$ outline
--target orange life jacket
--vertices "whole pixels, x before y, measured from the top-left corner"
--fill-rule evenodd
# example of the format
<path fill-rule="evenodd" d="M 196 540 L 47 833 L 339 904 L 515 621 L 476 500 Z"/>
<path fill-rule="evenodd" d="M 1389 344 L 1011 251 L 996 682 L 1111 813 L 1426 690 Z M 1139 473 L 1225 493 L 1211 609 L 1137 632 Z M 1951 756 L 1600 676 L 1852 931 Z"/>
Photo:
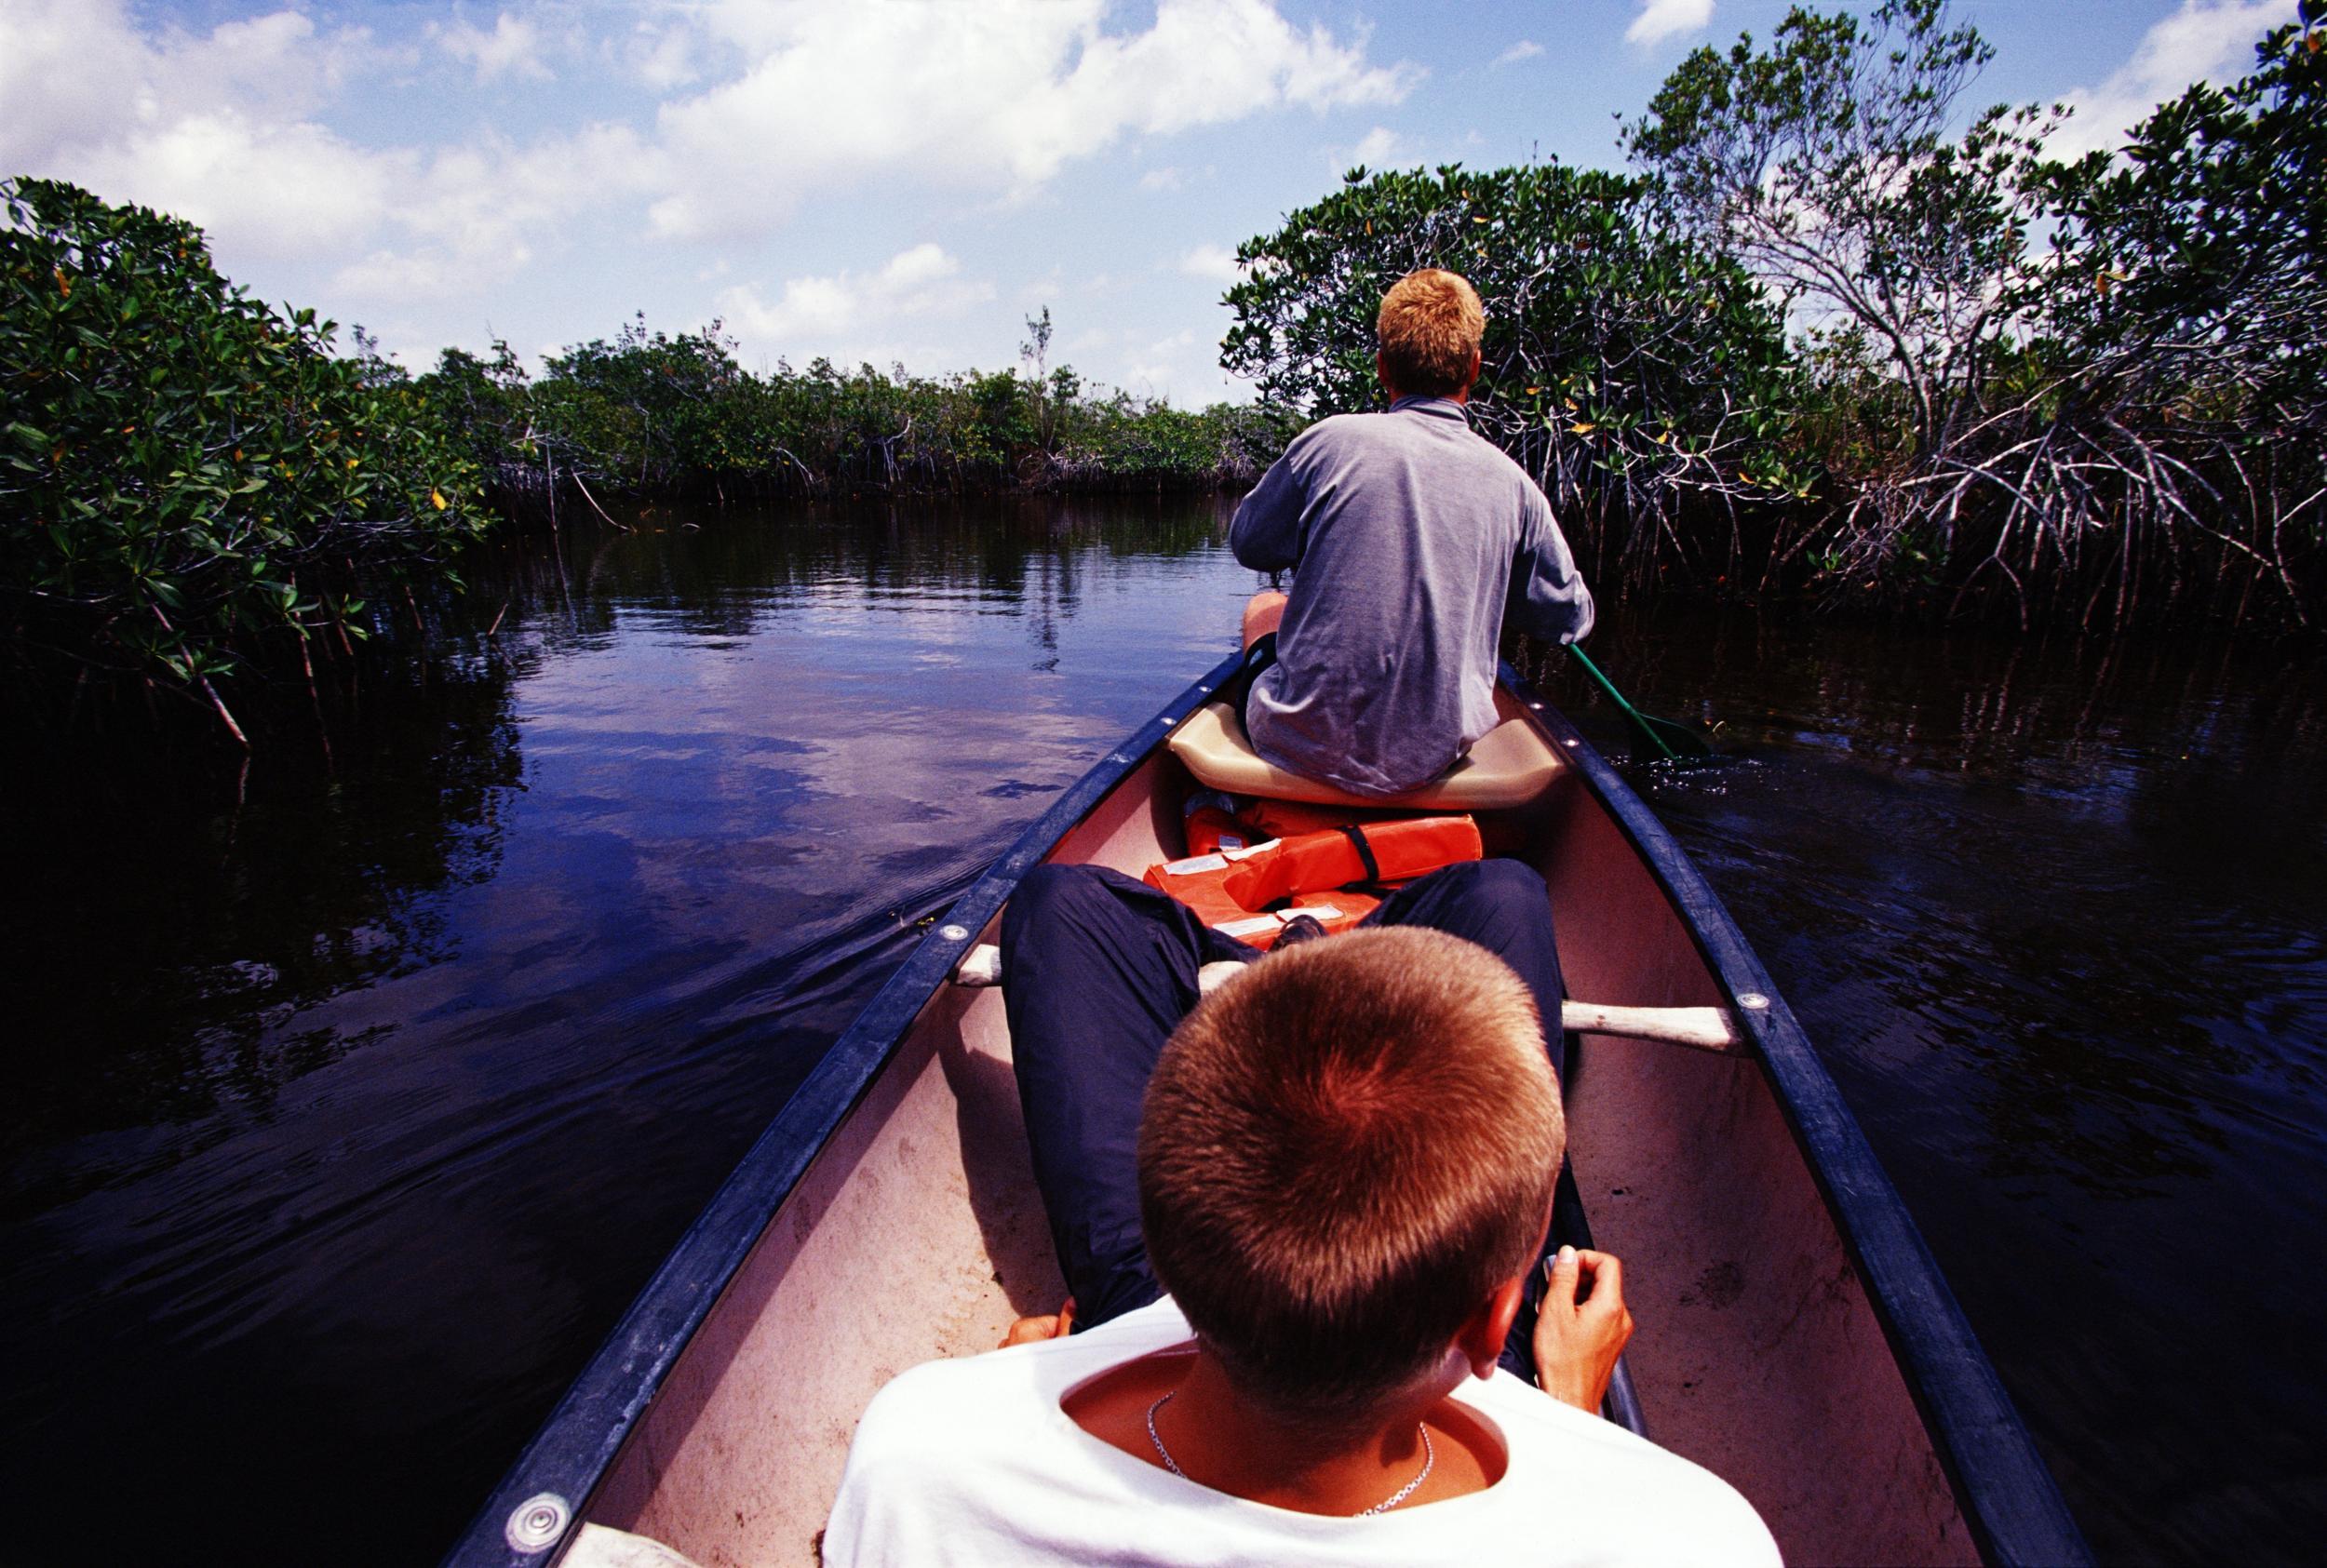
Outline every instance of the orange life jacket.
<path fill-rule="evenodd" d="M 1357 824 L 1368 824 L 1412 815 L 1391 808 L 1361 808 L 1248 797 L 1235 818 L 1258 839 L 1285 838 Z"/>
<path fill-rule="evenodd" d="M 1351 928 L 1379 905 L 1379 897 L 1355 891 L 1320 891 L 1295 895 L 1280 910 L 1263 910 L 1243 904 L 1229 893 L 1226 887 L 1240 857 L 1267 852 L 1277 847 L 1272 843 L 1244 850 L 1231 849 L 1151 866 L 1144 880 L 1190 907 L 1204 923 L 1249 945 L 1265 950 L 1272 945 L 1285 922 L 1298 914 L 1309 914 L 1332 932 Z"/>
<path fill-rule="evenodd" d="M 1246 846 L 1235 841 L 1244 833 L 1243 822 L 1221 804 L 1190 802 L 1190 848 L 1207 851 L 1151 867 L 1144 879 L 1189 906 L 1207 924 L 1256 948 L 1271 946 L 1285 921 L 1306 912 L 1333 932 L 1352 928 L 1379 905 L 1379 894 L 1356 891 L 1350 884 L 1380 885 L 1406 880 L 1443 866 L 1481 858 L 1482 844 L 1474 821 L 1467 815 L 1376 821 L 1333 827 Z"/>
<path fill-rule="evenodd" d="M 1185 837 L 1190 857 L 1207 855 L 1220 850 L 1241 850 L 1277 835 L 1252 831 L 1237 811 L 1232 797 L 1215 792 L 1206 792 L 1204 796 L 1190 797 L 1185 809 Z"/>
<path fill-rule="evenodd" d="M 1283 839 L 1356 824 L 1366 825 L 1412 816 L 1396 809 L 1336 806 L 1230 795 L 1219 791 L 1206 790 L 1190 795 L 1184 802 L 1185 839 L 1190 857 L 1219 850 L 1249 848 L 1271 839 Z"/>
<path fill-rule="evenodd" d="M 1481 859 L 1483 844 L 1474 821 L 1467 815 L 1413 818 L 1352 824 L 1276 840 L 1249 850 L 1231 864 L 1223 889 L 1241 906 L 1258 909 L 1288 897 L 1361 883 L 1395 884 L 1450 864 Z"/>

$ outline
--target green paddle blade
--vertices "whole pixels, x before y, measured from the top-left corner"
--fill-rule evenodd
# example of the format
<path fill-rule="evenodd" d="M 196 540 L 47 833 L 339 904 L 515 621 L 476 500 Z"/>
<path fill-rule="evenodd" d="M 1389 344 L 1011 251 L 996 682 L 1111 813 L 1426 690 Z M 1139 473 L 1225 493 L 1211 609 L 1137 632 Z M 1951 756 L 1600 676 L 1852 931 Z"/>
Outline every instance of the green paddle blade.
<path fill-rule="evenodd" d="M 1645 714 L 1634 707 L 1578 646 L 1568 645 L 1567 650 L 1660 757 L 1675 762 L 1715 758 L 1718 754 L 1706 737 L 1692 726 Z"/>
<path fill-rule="evenodd" d="M 1668 757 L 1675 760 L 1715 757 L 1718 754 L 1706 737 L 1694 728 L 1680 722 L 1645 714 L 1634 714 L 1634 721 L 1658 741 Z"/>

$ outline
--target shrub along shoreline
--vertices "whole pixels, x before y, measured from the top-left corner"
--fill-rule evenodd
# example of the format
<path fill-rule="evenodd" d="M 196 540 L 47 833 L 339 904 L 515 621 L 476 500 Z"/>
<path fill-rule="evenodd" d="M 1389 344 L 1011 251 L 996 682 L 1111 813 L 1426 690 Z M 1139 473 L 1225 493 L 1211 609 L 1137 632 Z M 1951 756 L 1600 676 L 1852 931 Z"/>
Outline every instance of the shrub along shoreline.
<path fill-rule="evenodd" d="M 62 182 L 22 180 L 1 185 L 8 224 L 0 234 L 0 582 L 6 650 L 21 688 L 70 683 L 75 715 L 85 694 L 101 704 L 128 687 L 171 691 L 203 704 L 238 746 L 249 742 L 220 688 L 226 676 L 254 653 L 295 663 L 313 686 L 316 657 L 347 659 L 380 621 L 371 600 L 391 594 L 410 602 L 414 581 L 454 583 L 457 549 L 487 528 L 480 473 L 426 396 L 331 350 L 332 327 L 305 309 L 285 315 L 251 300 L 217 272 L 195 225 L 136 207 L 114 207 Z"/>

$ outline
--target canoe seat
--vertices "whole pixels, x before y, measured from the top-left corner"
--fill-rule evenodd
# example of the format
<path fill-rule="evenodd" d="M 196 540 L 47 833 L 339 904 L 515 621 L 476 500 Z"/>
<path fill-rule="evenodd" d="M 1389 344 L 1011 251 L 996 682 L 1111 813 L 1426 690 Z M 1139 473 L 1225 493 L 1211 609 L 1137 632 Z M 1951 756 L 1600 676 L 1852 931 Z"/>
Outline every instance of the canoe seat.
<path fill-rule="evenodd" d="M 1201 784 L 1230 793 L 1330 805 L 1466 811 L 1506 809 L 1525 804 L 1539 797 L 1566 764 L 1559 755 L 1524 717 L 1508 717 L 1440 776 L 1413 790 L 1392 797 L 1356 796 L 1282 769 L 1261 757 L 1253 748 L 1232 704 L 1217 701 L 1202 707 L 1180 723 L 1168 743 L 1173 753 Z"/>

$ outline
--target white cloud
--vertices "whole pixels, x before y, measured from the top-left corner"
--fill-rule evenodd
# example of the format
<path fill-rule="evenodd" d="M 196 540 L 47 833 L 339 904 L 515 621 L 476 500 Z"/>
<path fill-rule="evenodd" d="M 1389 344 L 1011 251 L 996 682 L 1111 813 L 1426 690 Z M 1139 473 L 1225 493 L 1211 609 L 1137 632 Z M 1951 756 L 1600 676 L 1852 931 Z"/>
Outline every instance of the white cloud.
<path fill-rule="evenodd" d="M 1326 162 L 1337 171 L 1344 171 L 1352 167 L 1361 165 L 1370 169 L 1413 163 L 1418 159 L 1402 136 L 1386 127 L 1374 126 L 1353 146 L 1326 153 Z"/>
<path fill-rule="evenodd" d="M 726 322 L 744 340 L 771 353 L 789 353 L 847 342 L 863 342 L 871 333 L 888 331 L 891 324 L 909 317 L 954 317 L 996 297 L 991 282 L 962 278 L 960 261 L 935 243 L 922 243 L 899 253 L 873 274 L 862 275 L 845 270 L 834 275 L 800 276 L 785 281 L 780 297 L 770 304 L 749 285 L 725 289 L 719 302 Z M 858 348 L 849 357 L 868 356 Z"/>
<path fill-rule="evenodd" d="M 1201 244 L 1185 252 L 1177 261 L 1177 269 L 1184 274 L 1211 281 L 1234 283 L 1242 280 L 1244 275 L 1232 248 L 1212 244 Z"/>
<path fill-rule="evenodd" d="M 1017 341 L 1014 278 L 975 279 L 945 249 L 839 251 L 771 268 L 758 248 L 724 243 L 765 235 L 806 199 L 827 211 L 938 200 L 977 213 L 1029 197 L 1064 169 L 1130 145 L 1133 181 L 1150 192 L 1203 188 L 1217 175 L 1201 163 L 1165 165 L 1158 138 L 1269 116 L 1348 114 L 1333 133 L 1350 138 L 1412 92 L 1419 70 L 1379 53 L 1362 25 L 1288 20 L 1279 0 L 990 0 L 985 4 L 864 5 L 853 0 L 661 0 L 635 8 L 503 0 L 381 13 L 302 0 L 252 0 L 258 14 L 214 25 L 220 8 L 129 0 L 0 0 L 0 170 L 74 180 L 112 201 L 147 203 L 204 225 L 228 275 L 387 330 L 422 356 L 492 315 L 521 342 L 544 338 L 545 314 L 596 308 L 613 285 L 653 310 L 727 308 L 740 329 L 779 352 L 909 349 L 940 369 Z M 1184 263 L 1213 281 L 1229 276 L 1227 253 L 1180 237 L 1107 272 L 1084 272 L 1042 298 L 1122 319 Z M 1213 382 L 1206 345 L 1164 349 L 1160 326 L 1120 335 L 1116 363 Z M 598 75 L 588 97 L 522 95 L 511 90 L 554 67 L 569 82 Z M 627 123 L 586 123 L 577 102 L 618 104 Z M 1398 151 L 1392 132 L 1379 128 L 1357 151 L 1374 160 Z M 950 240 L 942 207 L 919 233 Z M 848 232 L 844 216 L 808 242 Z"/>
<path fill-rule="evenodd" d="M 1123 384 L 1127 391 L 1148 397 L 1167 396 L 1182 407 L 1200 407 L 1210 402 L 1237 397 L 1238 389 L 1217 364 L 1218 342 L 1192 329 L 1186 329 L 1143 344 L 1126 342 L 1122 352 L 1128 355 Z"/>
<path fill-rule="evenodd" d="M 652 22 L 641 20 L 627 43 L 625 54 L 630 70 L 648 87 L 660 92 L 695 81 L 698 75 L 694 34 L 684 25 L 659 29 Z"/>
<path fill-rule="evenodd" d="M 372 228 L 414 161 L 408 154 L 362 150 L 306 116 L 377 52 L 360 29 L 322 35 L 305 17 L 289 11 L 222 24 L 205 35 L 168 30 L 149 37 L 138 32 L 120 0 L 9 0 L 0 18 L 0 168 L 72 180 L 115 202 L 134 200 L 195 220 L 259 257 L 326 254 Z"/>
<path fill-rule="evenodd" d="M 337 261 L 334 283 L 358 297 L 335 303 L 334 315 L 389 302 L 481 292 L 530 260 L 535 236 L 557 230 L 582 208 L 639 190 L 654 156 L 628 129 L 600 127 L 518 146 L 495 138 L 465 139 L 437 148 L 357 145 L 315 118 L 352 76 L 406 70 L 414 59 L 379 45 L 360 28 L 321 34 L 305 16 L 287 10 L 193 34 L 171 28 L 141 33 L 120 0 L 7 0 L 0 20 L 0 167 L 74 180 L 111 201 L 138 201 L 192 220 L 209 232 L 229 272 L 250 261 Z M 499 27 L 455 45 L 456 28 L 437 33 L 445 48 L 474 47 L 479 75 L 525 71 L 531 30 Z"/>
<path fill-rule="evenodd" d="M 1067 288 L 1065 267 L 1055 262 L 1042 274 L 1027 277 L 1014 288 L 1012 296 L 1015 302 L 1029 310 L 1046 305 L 1057 298 Z"/>
<path fill-rule="evenodd" d="M 1670 37 L 1700 31 L 1709 26 L 1715 0 L 1638 0 L 1640 10 L 1625 33 L 1626 41 L 1644 46 L 1653 45 Z"/>
<path fill-rule="evenodd" d="M 1104 0 L 1000 0 L 927 7 L 859 5 L 851 0 L 810 0 L 784 8 L 731 3 L 704 12 L 704 21 L 746 60 L 741 75 L 661 110 L 660 131 L 670 154 L 671 188 L 650 210 L 654 231 L 667 236 L 745 236 L 771 230 L 809 193 L 900 173 L 949 189 L 1022 194 L 1046 181 L 1069 162 L 1098 154 L 1126 133 L 1163 135 L 1289 106 L 1319 111 L 1402 101 L 1414 82 L 1411 68 L 1368 64 L 1363 37 L 1345 45 L 1321 26 L 1298 32 L 1266 0 L 1161 0 L 1145 33 L 1106 32 Z"/>
<path fill-rule="evenodd" d="M 252 120 L 231 107 L 138 128 L 110 144 L 78 151 L 65 161 L 73 178 L 113 201 L 134 199 L 193 221 L 243 253 L 264 258 L 327 257 L 343 251 L 350 239 L 376 229 L 392 205 L 392 192 L 412 178 L 415 160 L 405 154 L 366 152 L 311 122 L 270 123 Z"/>
<path fill-rule="evenodd" d="M 448 25 L 429 24 L 428 32 L 441 49 L 474 68 L 478 84 L 484 85 L 509 74 L 538 80 L 551 80 L 552 73 L 540 58 L 541 39 L 533 23 L 503 11 L 489 33 L 463 20 Z"/>
<path fill-rule="evenodd" d="M 2153 25 L 2143 36 L 2127 63 L 2096 87 L 2080 87 L 2062 96 L 2074 115 L 2047 143 L 2054 154 L 2071 158 L 2095 149 L 2118 147 L 2128 131 L 2162 101 L 2178 96 L 2196 81 L 2235 78 L 2252 68 L 2253 42 L 2266 30 L 2294 19 L 2293 0 L 2186 0 L 2180 9 Z"/>
<path fill-rule="evenodd" d="M 9 0 L 0 7 L 0 158 L 9 173 L 49 169 L 79 150 L 155 132 L 187 116 L 229 109 L 261 121 L 296 120 L 328 99 L 358 61 L 377 52 L 360 28 L 319 36 L 306 17 L 289 11 L 221 25 L 207 36 L 167 31 L 149 41 L 135 29 L 120 0 Z"/>
<path fill-rule="evenodd" d="M 397 302 L 424 301 L 464 291 L 475 282 L 461 263 L 437 248 L 406 252 L 383 248 L 337 269 L 333 275 L 334 287 L 352 298 Z"/>
<path fill-rule="evenodd" d="M 1543 47 L 1528 39 L 1521 39 L 1503 50 L 1491 63 L 1492 67 L 1498 68 L 1513 64 L 1541 55 L 1544 51 Z"/>
<path fill-rule="evenodd" d="M 424 169 L 396 189 L 389 228 L 407 247 L 384 268 L 377 255 L 341 272 L 334 283 L 404 299 L 419 298 L 440 288 L 473 292 L 518 272 L 532 257 L 536 241 L 558 235 L 571 219 L 605 200 L 642 191 L 657 165 L 656 154 L 625 126 L 600 126 L 517 147 L 494 137 L 443 148 L 431 154 Z M 424 282 L 433 272 L 442 282 Z"/>
<path fill-rule="evenodd" d="M 1196 342 L 1195 334 L 1190 330 L 1184 330 L 1145 345 L 1144 357 L 1128 367 L 1127 379 L 1129 388 L 1154 396 L 1159 386 L 1170 384 L 1175 379 L 1174 370 L 1183 369 Z"/>
<path fill-rule="evenodd" d="M 854 190 L 871 179 L 932 184 L 978 199 L 1024 195 L 1060 169 L 1130 135 L 1162 135 L 1271 110 L 1393 103 L 1407 94 L 1417 73 L 1369 61 L 1364 34 L 1290 24 L 1269 0 L 1161 0 L 1146 25 L 1112 20 L 1108 0 L 997 0 L 982 5 L 861 6 L 851 0 L 715 0 L 662 9 L 606 30 L 595 51 L 610 69 L 670 92 L 652 128 L 601 125 L 520 141 L 417 125 L 400 140 L 345 136 L 325 114 L 354 82 L 434 75 L 423 55 L 461 61 L 480 86 L 546 75 L 553 47 L 588 48 L 525 5 L 410 28 L 415 46 L 387 48 L 363 28 L 329 28 L 290 8 L 197 31 L 134 10 L 130 0 L 0 0 L 0 168 L 69 178 L 112 200 L 146 202 L 209 229 L 224 265 L 321 260 L 336 284 L 369 297 L 349 305 L 483 291 L 565 240 L 578 218 L 642 201 L 644 225 L 669 239 L 752 236 L 774 228 L 804 195 Z M 1172 189 L 1188 177 L 1176 168 L 1152 171 L 1149 188 Z"/>

